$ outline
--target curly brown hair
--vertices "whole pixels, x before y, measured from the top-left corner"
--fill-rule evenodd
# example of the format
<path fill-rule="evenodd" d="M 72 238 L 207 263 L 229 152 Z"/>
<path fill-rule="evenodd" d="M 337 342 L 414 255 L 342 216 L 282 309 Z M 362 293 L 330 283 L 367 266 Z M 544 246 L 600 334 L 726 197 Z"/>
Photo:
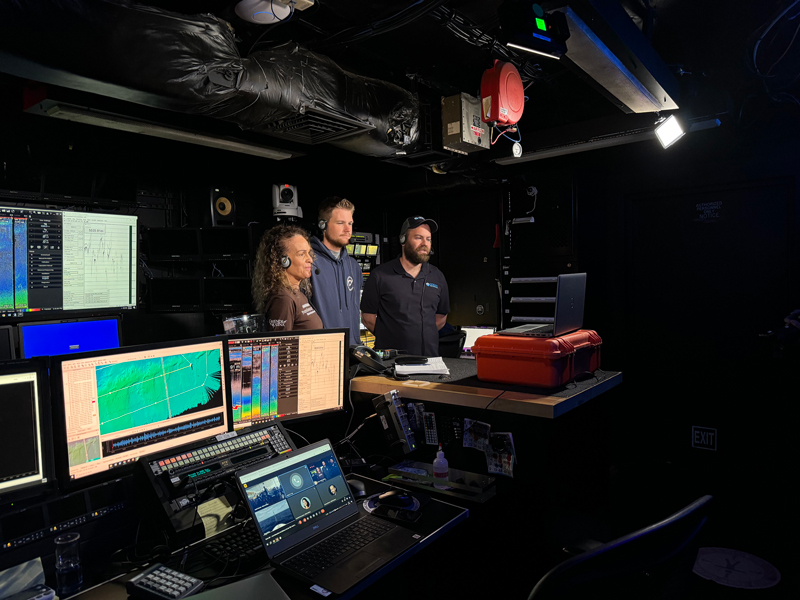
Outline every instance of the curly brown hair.
<path fill-rule="evenodd" d="M 287 254 L 286 241 L 295 236 L 300 235 L 307 241 L 309 240 L 308 233 L 303 229 L 293 225 L 281 224 L 267 231 L 262 237 L 256 255 L 251 288 L 254 302 L 258 313 L 263 313 L 266 307 L 267 300 L 281 287 L 293 292 L 285 273 L 285 269 L 281 264 L 282 257 Z M 300 282 L 300 288 L 307 297 L 311 298 L 311 283 L 309 278 Z M 316 257 L 311 251 L 312 260 Z"/>

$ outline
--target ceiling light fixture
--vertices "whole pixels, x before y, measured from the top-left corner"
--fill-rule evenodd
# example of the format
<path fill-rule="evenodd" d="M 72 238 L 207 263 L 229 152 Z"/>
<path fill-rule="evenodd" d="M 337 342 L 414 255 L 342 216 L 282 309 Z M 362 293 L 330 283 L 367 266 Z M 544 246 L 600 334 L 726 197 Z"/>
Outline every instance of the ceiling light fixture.
<path fill-rule="evenodd" d="M 508 47 L 513 48 L 524 51 L 559 60 L 560 56 L 537 50 L 521 45 L 510 42 L 505 45 Z"/>
<path fill-rule="evenodd" d="M 93 125 L 116 130 L 123 131 L 183 142 L 275 160 L 282 160 L 292 158 L 292 153 L 268 147 L 230 139 L 208 135 L 134 119 L 110 113 L 106 113 L 62 104 L 54 104 L 40 113 L 29 111 L 68 121 Z"/>

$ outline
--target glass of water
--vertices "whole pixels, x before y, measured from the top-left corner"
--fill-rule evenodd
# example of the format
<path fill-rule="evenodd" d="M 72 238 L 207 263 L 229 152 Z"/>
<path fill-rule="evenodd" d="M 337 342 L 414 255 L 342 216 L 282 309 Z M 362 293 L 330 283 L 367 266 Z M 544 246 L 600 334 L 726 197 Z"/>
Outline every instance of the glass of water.
<path fill-rule="evenodd" d="M 57 594 L 62 597 L 71 595 L 80 590 L 82 585 L 82 573 L 80 555 L 80 533 L 66 533 L 55 538 L 55 560 L 57 583 Z"/>

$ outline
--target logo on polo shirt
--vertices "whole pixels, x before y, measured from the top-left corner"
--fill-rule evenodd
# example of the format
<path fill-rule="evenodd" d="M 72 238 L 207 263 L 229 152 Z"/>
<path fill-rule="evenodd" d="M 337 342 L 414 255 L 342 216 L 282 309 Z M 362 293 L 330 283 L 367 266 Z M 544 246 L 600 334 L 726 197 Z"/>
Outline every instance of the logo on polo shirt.
<path fill-rule="evenodd" d="M 433 283 L 429 283 L 427 281 L 425 285 L 428 287 L 432 287 L 437 289 L 439 288 L 438 284 Z"/>
<path fill-rule="evenodd" d="M 354 281 L 352 276 L 348 276 L 347 281 L 347 287 L 348 291 L 353 291 L 354 287 Z"/>
<path fill-rule="evenodd" d="M 283 327 L 285 326 L 287 321 L 286 320 L 274 319 L 270 319 L 269 322 L 270 326 L 274 328 L 277 327 Z"/>

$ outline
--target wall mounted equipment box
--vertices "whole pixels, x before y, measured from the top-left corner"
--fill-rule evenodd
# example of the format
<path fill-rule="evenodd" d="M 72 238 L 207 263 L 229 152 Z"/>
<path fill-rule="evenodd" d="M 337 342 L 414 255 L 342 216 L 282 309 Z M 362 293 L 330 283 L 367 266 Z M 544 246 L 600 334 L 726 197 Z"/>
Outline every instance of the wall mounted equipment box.
<path fill-rule="evenodd" d="M 476 98 L 465 93 L 442 98 L 442 122 L 443 148 L 461 154 L 466 154 L 480 150 L 487 149 L 491 146 L 489 136 L 490 131 L 482 121 L 480 101 Z"/>

